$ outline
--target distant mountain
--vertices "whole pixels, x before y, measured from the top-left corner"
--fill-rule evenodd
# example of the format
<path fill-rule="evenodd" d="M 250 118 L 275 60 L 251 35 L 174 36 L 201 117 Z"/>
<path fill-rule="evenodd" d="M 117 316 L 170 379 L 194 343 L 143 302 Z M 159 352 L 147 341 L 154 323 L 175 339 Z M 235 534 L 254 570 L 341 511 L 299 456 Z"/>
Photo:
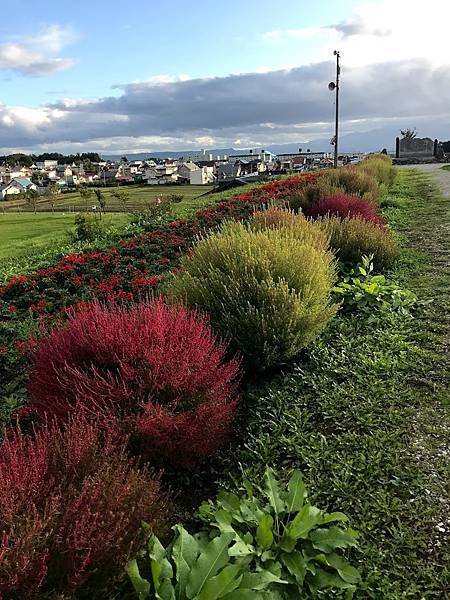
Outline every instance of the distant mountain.
<path fill-rule="evenodd" d="M 339 138 L 339 151 L 344 152 L 370 152 L 379 151 L 385 148 L 389 151 L 393 151 L 395 147 L 395 139 L 400 133 L 400 126 L 398 123 L 363 132 L 354 132 L 343 135 Z M 298 152 L 300 147 L 304 151 L 309 149 L 313 152 L 330 152 L 334 149 L 330 144 L 330 137 L 305 142 L 282 144 L 269 144 L 263 148 L 277 154 Z M 411 127 L 417 124 L 419 137 L 428 137 L 444 140 L 450 139 L 450 120 L 442 120 L 442 118 L 428 119 L 426 123 L 422 123 L 420 119 L 411 119 Z M 199 149 L 188 149 L 190 150 L 175 151 L 171 150 L 145 153 L 131 153 L 125 154 L 129 160 L 143 160 L 150 157 L 159 158 L 176 158 L 185 157 L 202 151 Z M 206 153 L 215 156 L 232 155 L 248 153 L 248 149 L 222 148 L 206 149 Z M 104 155 L 103 158 L 113 160 L 120 159 L 121 155 Z M 255 153 L 262 148 L 252 148 Z"/>

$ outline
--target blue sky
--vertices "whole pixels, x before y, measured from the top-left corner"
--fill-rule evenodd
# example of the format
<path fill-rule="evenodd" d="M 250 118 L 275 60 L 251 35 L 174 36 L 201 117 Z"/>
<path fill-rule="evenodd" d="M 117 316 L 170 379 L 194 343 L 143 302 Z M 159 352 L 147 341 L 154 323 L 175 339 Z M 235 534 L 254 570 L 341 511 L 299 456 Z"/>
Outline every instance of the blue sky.
<path fill-rule="evenodd" d="M 0 41 L 0 152 L 54 150 L 144 151 L 171 148 L 269 145 L 329 138 L 332 131 L 333 99 L 325 87 L 334 74 L 333 51 L 337 46 L 342 51 L 342 133 L 347 134 L 414 123 L 450 123 L 450 73 L 447 42 L 450 5 L 449 0 L 429 0 L 425 3 L 406 0 L 318 0 L 308 3 L 298 0 L 230 0 L 226 3 L 203 1 L 187 3 L 180 0 L 134 3 L 113 0 L 69 1 L 1 0 Z"/>
<path fill-rule="evenodd" d="M 314 55 L 319 40 L 298 41 L 290 39 L 278 44 L 269 44 L 264 41 L 263 34 L 276 29 L 317 26 L 342 20 L 354 4 L 353 0 L 314 2 L 308 3 L 308 9 L 301 8 L 301 2 L 297 0 L 299 10 L 293 10 L 296 2 L 282 0 L 274 4 L 273 0 L 213 2 L 153 1 L 134 3 L 99 0 L 82 0 L 75 3 L 66 1 L 2 0 L 2 18 L 0 22 L 0 38 L 5 41 L 31 37 L 55 23 L 73 33 L 74 40 L 57 55 L 66 58 L 75 58 L 78 62 L 70 69 L 52 74 L 43 81 L 39 78 L 32 79 L 10 72 L 5 75 L 0 97 L 3 103 L 30 106 L 54 101 L 55 97 L 91 98 L 119 93 L 112 86 L 162 75 L 199 77 L 227 75 L 231 73 L 256 71 L 260 69 L 275 69 L 287 65 L 302 64 Z"/>

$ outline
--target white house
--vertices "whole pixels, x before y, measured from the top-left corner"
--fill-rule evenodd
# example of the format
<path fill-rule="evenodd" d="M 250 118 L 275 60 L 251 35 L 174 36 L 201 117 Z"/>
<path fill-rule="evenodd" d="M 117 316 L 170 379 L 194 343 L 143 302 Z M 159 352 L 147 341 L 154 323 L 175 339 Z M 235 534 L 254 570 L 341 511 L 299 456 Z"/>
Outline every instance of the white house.
<path fill-rule="evenodd" d="M 4 200 L 7 196 L 21 194 L 19 193 L 24 193 L 29 190 L 37 190 L 37 186 L 30 180 L 26 178 L 17 178 L 10 181 L 1 191 L 1 195 Z"/>
<path fill-rule="evenodd" d="M 178 164 L 177 170 L 179 178 L 185 181 L 190 181 L 190 174 L 194 171 L 199 170 L 199 166 L 193 162 L 183 162 L 180 164 Z"/>
<path fill-rule="evenodd" d="M 214 166 L 204 166 L 195 170 L 191 171 L 190 176 L 190 184 L 195 185 L 204 185 L 213 183 L 215 179 L 214 170 Z"/>

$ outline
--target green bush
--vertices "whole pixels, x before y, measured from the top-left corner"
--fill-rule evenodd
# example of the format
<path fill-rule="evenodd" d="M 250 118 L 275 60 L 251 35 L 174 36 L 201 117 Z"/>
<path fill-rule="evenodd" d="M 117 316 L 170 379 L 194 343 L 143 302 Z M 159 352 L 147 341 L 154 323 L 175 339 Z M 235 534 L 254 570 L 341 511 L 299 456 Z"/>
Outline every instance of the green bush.
<path fill-rule="evenodd" d="M 327 184 L 335 188 L 338 188 L 345 193 L 359 196 L 375 203 L 379 203 L 380 192 L 377 180 L 373 176 L 366 172 L 359 166 L 343 167 L 336 169 L 330 169 L 323 177 L 323 185 Z"/>
<path fill-rule="evenodd" d="M 260 231 L 269 229 L 273 229 L 277 230 L 281 229 L 288 230 L 299 240 L 303 243 L 325 252 L 329 249 L 329 238 L 322 228 L 313 221 L 307 219 L 301 214 L 296 214 L 291 210 L 286 209 L 279 207 L 271 207 L 264 211 L 259 211 L 254 214 L 249 227 L 254 231 Z"/>
<path fill-rule="evenodd" d="M 97 239 L 101 239 L 104 235 L 105 231 L 105 227 L 99 216 L 91 213 L 78 213 L 75 217 L 75 227 L 74 231 L 70 233 L 70 237 L 73 242 L 93 241 Z"/>
<path fill-rule="evenodd" d="M 287 486 L 282 488 L 271 470 L 266 469 L 264 489 L 255 490 L 248 482 L 244 482 L 245 495 L 241 496 L 226 492 L 220 492 L 216 501 L 203 504 L 199 511 L 206 527 L 193 536 L 180 525 L 175 527 L 176 537 L 166 550 L 154 535 L 150 540 L 148 553 L 128 564 L 127 571 L 140 600 L 147 598 L 209 600 L 224 598 L 229 600 L 302 598 L 321 593 L 346 592 L 346 597 L 350 598 L 360 582 L 360 574 L 341 554 L 342 550 L 356 545 L 357 533 L 342 524 L 349 520 L 342 512 L 326 513 L 309 503 L 301 474 L 294 471 Z M 149 574 L 148 579 L 144 577 L 145 571 Z"/>
<path fill-rule="evenodd" d="M 313 340 L 326 325 L 336 311 L 336 307 L 330 301 L 330 294 L 335 278 L 335 265 L 332 253 L 301 241 L 293 228 L 271 229 L 256 231 L 240 223 L 228 223 L 219 231 L 199 241 L 190 257 L 185 257 L 181 262 L 181 269 L 168 284 L 167 292 L 170 298 L 183 300 L 191 307 L 197 307 L 209 314 L 213 328 L 224 337 L 230 337 L 233 346 L 243 354 L 248 364 L 259 369 L 270 367 L 287 361 Z"/>
<path fill-rule="evenodd" d="M 390 231 L 385 227 L 357 218 L 347 218 L 342 220 L 336 217 L 324 217 L 316 221 L 330 237 L 330 244 L 340 262 L 351 267 L 355 266 L 361 262 L 363 256 L 372 255 L 374 265 L 377 270 L 382 270 L 392 265 L 398 253 L 397 245 Z"/>
<path fill-rule="evenodd" d="M 361 263 L 348 275 L 343 278 L 333 290 L 343 301 L 343 308 L 345 312 L 357 312 L 365 315 L 368 322 L 379 320 L 380 314 L 388 316 L 393 315 L 399 315 L 403 317 L 411 317 L 411 312 L 418 304 L 417 296 L 412 291 L 402 288 L 394 283 L 388 282 L 384 275 L 373 275 L 373 268 L 372 257 L 363 256 Z"/>
<path fill-rule="evenodd" d="M 298 189 L 286 199 L 289 206 L 294 212 L 301 212 L 310 208 L 320 200 L 338 193 L 345 193 L 345 190 L 341 187 L 327 178 L 327 173 L 326 173 L 315 182 Z"/>
<path fill-rule="evenodd" d="M 369 156 L 358 165 L 358 169 L 363 172 L 372 177 L 377 181 L 379 185 L 384 185 L 387 189 L 393 184 L 395 177 L 395 170 L 392 164 L 392 162 L 389 156 L 382 154 L 374 154 Z"/>

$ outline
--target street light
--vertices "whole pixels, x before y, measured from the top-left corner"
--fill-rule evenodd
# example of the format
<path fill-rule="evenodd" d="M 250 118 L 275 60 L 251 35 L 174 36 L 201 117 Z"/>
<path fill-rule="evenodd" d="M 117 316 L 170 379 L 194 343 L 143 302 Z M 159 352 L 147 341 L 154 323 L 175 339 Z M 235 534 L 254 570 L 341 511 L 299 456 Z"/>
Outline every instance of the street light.
<path fill-rule="evenodd" d="M 340 66 L 340 52 L 336 50 L 334 52 L 334 56 L 336 56 L 336 82 L 333 81 L 328 84 L 328 89 L 331 91 L 335 91 L 336 95 L 335 102 L 335 134 L 331 141 L 334 145 L 334 168 L 337 168 L 338 162 L 338 135 L 339 113 L 339 88 Z"/>

